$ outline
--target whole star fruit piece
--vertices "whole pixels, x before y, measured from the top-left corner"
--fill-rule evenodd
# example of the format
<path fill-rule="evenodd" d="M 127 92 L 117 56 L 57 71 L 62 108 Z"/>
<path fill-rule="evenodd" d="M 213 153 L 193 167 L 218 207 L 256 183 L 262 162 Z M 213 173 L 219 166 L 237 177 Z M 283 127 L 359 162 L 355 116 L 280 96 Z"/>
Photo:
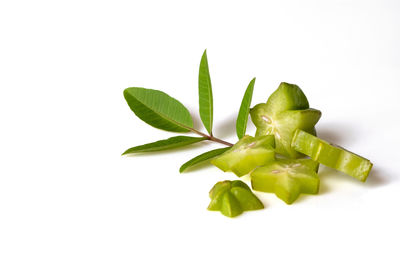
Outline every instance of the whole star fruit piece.
<path fill-rule="evenodd" d="M 312 159 L 322 164 L 347 174 L 363 182 L 365 182 L 373 165 L 369 160 L 345 149 L 329 143 L 310 134 L 304 131 L 298 130 L 294 133 L 292 141 L 292 147 L 296 150 L 308 156 Z"/>
<path fill-rule="evenodd" d="M 226 181 L 219 182 L 210 190 L 209 194 L 211 201 L 208 207 L 208 210 L 215 211 L 220 211 L 224 215 L 228 217 L 234 217 L 239 215 L 245 211 L 256 210 L 265 208 L 260 200 L 252 193 L 250 188 L 243 182 L 239 180 L 230 181 L 226 180 Z"/>
<path fill-rule="evenodd" d="M 277 159 L 276 161 L 268 163 L 267 165 L 257 168 L 254 171 L 250 173 L 252 186 L 253 190 L 271 193 L 275 193 L 276 196 L 288 204 L 292 204 L 302 193 L 307 194 L 317 194 L 319 189 L 319 179 L 317 173 L 318 163 L 310 159 Z"/>
<path fill-rule="evenodd" d="M 247 174 L 251 171 L 258 166 L 261 166 L 275 159 L 275 151 L 274 153 L 275 141 L 274 136 L 270 135 L 266 135 L 257 137 L 256 138 L 251 136 L 245 135 L 230 149 L 213 159 L 211 163 L 223 171 L 226 172 L 230 171 L 234 173 L 239 177 Z"/>
<path fill-rule="evenodd" d="M 315 135 L 316 133 L 314 126 L 319 120 L 321 116 L 321 111 L 311 108 L 299 110 L 289 110 L 278 112 L 272 112 L 267 101 L 267 104 L 259 104 L 252 108 L 250 113 L 253 122 L 257 128 L 256 137 L 267 135 L 275 135 L 276 151 L 278 153 L 284 155 L 290 158 L 297 158 L 302 156 L 291 147 L 291 142 L 295 129 L 301 129 Z"/>
<path fill-rule="evenodd" d="M 283 111 L 290 110 L 300 110 L 309 108 L 309 103 L 303 91 L 297 85 L 288 83 L 282 82 L 279 86 L 270 96 L 267 101 L 267 112 L 270 114 L 274 114 L 279 113 Z"/>

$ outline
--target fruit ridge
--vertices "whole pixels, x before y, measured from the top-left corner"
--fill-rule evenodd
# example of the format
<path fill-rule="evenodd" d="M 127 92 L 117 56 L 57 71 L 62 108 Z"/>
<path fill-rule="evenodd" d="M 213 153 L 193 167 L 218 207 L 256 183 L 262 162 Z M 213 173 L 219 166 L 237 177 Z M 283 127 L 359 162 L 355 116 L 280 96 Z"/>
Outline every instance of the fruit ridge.
<path fill-rule="evenodd" d="M 310 159 L 277 159 L 277 160 L 266 165 L 255 169 L 254 171 L 250 173 L 252 186 L 253 190 L 271 193 L 275 193 L 277 197 L 284 201 L 286 204 L 291 204 L 298 198 L 300 194 L 317 194 L 319 189 L 319 179 L 317 173 L 318 163 Z"/>
<path fill-rule="evenodd" d="M 275 138 L 271 135 L 267 135 L 256 137 L 246 135 L 237 142 L 233 147 L 211 161 L 211 163 L 219 168 L 225 172 L 229 171 L 235 173 L 239 177 L 247 174 L 251 171 L 258 166 L 261 166 L 275 159 L 275 154 L 274 150 L 275 144 Z"/>
<path fill-rule="evenodd" d="M 291 141 L 295 130 L 300 129 L 304 130 L 312 134 L 316 134 L 315 125 L 319 120 L 321 116 L 321 112 L 315 109 L 309 108 L 308 100 L 302 91 L 297 85 L 285 83 L 281 83 L 277 90 L 271 95 L 266 103 L 262 103 L 254 106 L 250 112 L 251 118 L 257 128 L 256 137 L 264 135 L 274 135 L 276 146 L 276 152 L 291 158 L 297 158 L 302 155 L 291 147 Z"/>
<path fill-rule="evenodd" d="M 306 132 L 299 130 L 297 130 L 293 136 L 292 147 L 296 150 L 308 156 L 314 160 L 329 167 L 333 168 L 349 175 L 363 182 L 365 182 L 373 165 L 369 160 L 338 146 L 329 143 Z"/>
<path fill-rule="evenodd" d="M 207 210 L 216 211 L 220 211 L 224 215 L 228 217 L 234 217 L 239 215 L 245 211 L 255 210 L 264 208 L 264 206 L 260 200 L 252 193 L 250 188 L 243 182 L 239 180 L 231 181 L 227 180 L 216 183 L 209 193 L 211 200 Z"/>

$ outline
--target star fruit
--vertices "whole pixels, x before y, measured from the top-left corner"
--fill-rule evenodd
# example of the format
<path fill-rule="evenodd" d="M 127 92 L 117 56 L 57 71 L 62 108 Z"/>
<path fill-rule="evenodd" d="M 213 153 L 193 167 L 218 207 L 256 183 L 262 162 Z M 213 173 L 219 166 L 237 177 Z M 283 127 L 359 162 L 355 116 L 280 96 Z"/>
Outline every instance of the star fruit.
<path fill-rule="evenodd" d="M 219 168 L 225 172 L 230 171 L 234 173 L 239 177 L 247 174 L 255 168 L 263 165 L 275 159 L 275 151 L 274 153 L 275 141 L 274 136 L 270 135 L 266 135 L 257 137 L 256 138 L 251 136 L 245 135 L 231 148 L 222 154 L 213 159 L 211 163 Z"/>
<path fill-rule="evenodd" d="M 300 130 L 297 130 L 294 135 L 292 142 L 292 147 L 296 150 L 310 157 L 314 160 L 329 167 L 336 169 L 349 175 L 363 182 L 365 182 L 373 165 L 369 160 L 338 146 L 329 143 L 312 135 Z"/>
<path fill-rule="evenodd" d="M 275 193 L 277 197 L 281 199 L 288 204 L 292 204 L 302 193 L 307 194 L 317 194 L 319 189 L 319 179 L 317 173 L 318 163 L 310 159 L 277 159 L 277 160 L 266 165 L 255 169 L 254 171 L 250 173 L 252 186 L 253 190 L 272 193 Z"/>
<path fill-rule="evenodd" d="M 218 182 L 210 191 L 209 194 L 211 201 L 208 207 L 208 210 L 215 211 L 220 211 L 224 215 L 230 217 L 234 217 L 239 215 L 245 211 L 256 210 L 265 208 L 260 200 L 252 193 L 250 188 L 243 182 L 238 180 L 232 181 L 225 180 L 227 181 Z"/>
<path fill-rule="evenodd" d="M 297 85 L 285 83 L 281 83 L 276 91 L 272 93 L 267 102 L 259 104 L 251 109 L 250 114 L 253 122 L 257 128 L 256 137 L 264 135 L 275 135 L 276 152 L 291 158 L 297 158 L 301 155 L 291 147 L 291 142 L 295 129 L 301 129 L 315 135 L 316 133 L 314 126 L 319 120 L 321 116 L 321 112 L 315 109 L 309 108 L 309 104 L 307 99 L 303 92 Z"/>

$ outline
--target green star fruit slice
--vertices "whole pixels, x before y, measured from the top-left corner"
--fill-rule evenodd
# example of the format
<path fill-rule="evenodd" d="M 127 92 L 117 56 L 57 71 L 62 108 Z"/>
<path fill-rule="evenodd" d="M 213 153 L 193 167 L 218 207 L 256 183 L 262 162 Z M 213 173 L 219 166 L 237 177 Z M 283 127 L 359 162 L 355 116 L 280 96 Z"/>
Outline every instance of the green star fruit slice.
<path fill-rule="evenodd" d="M 226 181 L 218 182 L 210 191 L 209 195 L 211 199 L 211 201 L 208 207 L 208 210 L 215 211 L 220 211 L 224 215 L 230 217 L 234 217 L 239 215 L 245 211 L 256 210 L 265 208 L 260 200 L 252 193 L 250 188 L 243 182 L 238 180 L 232 181 Z"/>
<path fill-rule="evenodd" d="M 299 158 L 301 155 L 291 147 L 291 143 L 295 129 L 301 129 L 314 135 L 316 132 L 314 127 L 321 117 L 321 111 L 312 108 L 300 110 L 289 110 L 278 113 L 272 113 L 268 111 L 268 104 L 258 104 L 250 112 L 252 120 L 257 128 L 256 137 L 267 135 L 275 135 L 276 152 L 291 158 Z"/>
<path fill-rule="evenodd" d="M 222 214 L 228 217 L 235 217 L 243 213 L 243 210 L 238 201 L 232 194 L 232 193 L 228 191 L 228 192 L 225 193 L 222 198 L 222 203 L 220 211 Z"/>
<path fill-rule="evenodd" d="M 246 135 L 237 142 L 233 147 L 222 154 L 213 159 L 211 163 L 225 172 L 229 171 L 235 173 L 239 177 L 247 174 L 251 171 L 258 166 L 262 166 L 268 162 L 273 161 L 275 157 L 274 146 L 275 148 L 275 141 L 274 136 L 270 135 L 266 135 L 257 137 L 256 138 Z"/>
<path fill-rule="evenodd" d="M 230 189 L 231 187 L 231 181 L 223 181 L 215 184 L 211 190 L 209 192 L 209 197 L 216 203 L 212 205 L 210 203 L 210 206 L 215 206 L 218 210 L 219 208 L 220 202 L 218 205 L 217 202 L 219 201 L 215 201 L 213 200 L 218 200 L 219 193 L 220 194 Z M 211 203 L 213 203 L 212 201 Z"/>
<path fill-rule="evenodd" d="M 309 108 L 309 103 L 305 95 L 298 85 L 282 82 L 279 86 L 270 96 L 267 101 L 267 108 L 268 112 L 272 114 L 277 113 L 288 110 L 298 110 L 305 109 Z"/>
<path fill-rule="evenodd" d="M 349 175 L 363 182 L 365 182 L 373 165 L 369 160 L 345 149 L 329 143 L 306 132 L 301 130 L 297 130 L 294 135 L 292 141 L 292 147 L 296 150 L 308 156 L 314 160 L 329 167 L 333 168 Z"/>
<path fill-rule="evenodd" d="M 238 200 L 243 210 L 247 211 L 252 210 L 262 209 L 263 205 L 259 199 L 250 191 L 250 188 L 247 190 L 243 188 L 239 187 L 233 187 L 231 190 L 232 195 Z"/>
<path fill-rule="evenodd" d="M 318 163 L 310 159 L 279 159 L 275 161 L 254 170 L 250 175 L 253 190 L 271 193 L 275 193 L 277 197 L 281 199 L 287 204 L 291 204 L 298 198 L 300 194 L 317 194 L 319 189 L 319 179 L 317 173 Z"/>

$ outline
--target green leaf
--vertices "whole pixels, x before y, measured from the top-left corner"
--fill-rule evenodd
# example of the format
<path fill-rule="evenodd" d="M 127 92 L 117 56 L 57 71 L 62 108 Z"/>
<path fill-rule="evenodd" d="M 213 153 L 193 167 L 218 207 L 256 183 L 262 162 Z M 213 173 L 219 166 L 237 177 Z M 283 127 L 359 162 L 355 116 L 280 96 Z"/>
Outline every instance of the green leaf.
<path fill-rule="evenodd" d="M 190 114 L 186 107 L 177 100 L 171 97 L 165 93 L 157 90 L 141 88 L 139 87 L 131 87 L 124 90 L 124 96 L 130 108 L 140 119 L 154 127 L 160 129 L 173 132 L 189 132 L 193 126 L 193 122 Z"/>
<path fill-rule="evenodd" d="M 213 101 L 211 81 L 210 77 L 207 57 L 206 50 L 205 50 L 201 59 L 199 71 L 199 110 L 201 119 L 205 127 L 210 134 L 212 134 L 213 116 Z"/>
<path fill-rule="evenodd" d="M 221 154 L 230 149 L 230 147 L 225 147 L 227 148 L 222 148 L 209 151 L 202 154 L 188 161 L 182 165 L 179 171 L 180 171 L 180 173 L 184 172 L 187 168 L 191 167 L 205 161 Z"/>
<path fill-rule="evenodd" d="M 176 136 L 167 139 L 154 142 L 130 148 L 123 153 L 122 155 L 131 154 L 131 153 L 152 152 L 166 150 L 184 146 L 203 141 L 208 139 L 205 137 L 198 137 L 180 136 Z"/>
<path fill-rule="evenodd" d="M 245 135 L 246 131 L 249 114 L 253 91 L 256 78 L 253 78 L 249 84 L 247 88 L 243 97 L 238 115 L 236 123 L 236 130 L 238 138 L 240 139 Z"/>

